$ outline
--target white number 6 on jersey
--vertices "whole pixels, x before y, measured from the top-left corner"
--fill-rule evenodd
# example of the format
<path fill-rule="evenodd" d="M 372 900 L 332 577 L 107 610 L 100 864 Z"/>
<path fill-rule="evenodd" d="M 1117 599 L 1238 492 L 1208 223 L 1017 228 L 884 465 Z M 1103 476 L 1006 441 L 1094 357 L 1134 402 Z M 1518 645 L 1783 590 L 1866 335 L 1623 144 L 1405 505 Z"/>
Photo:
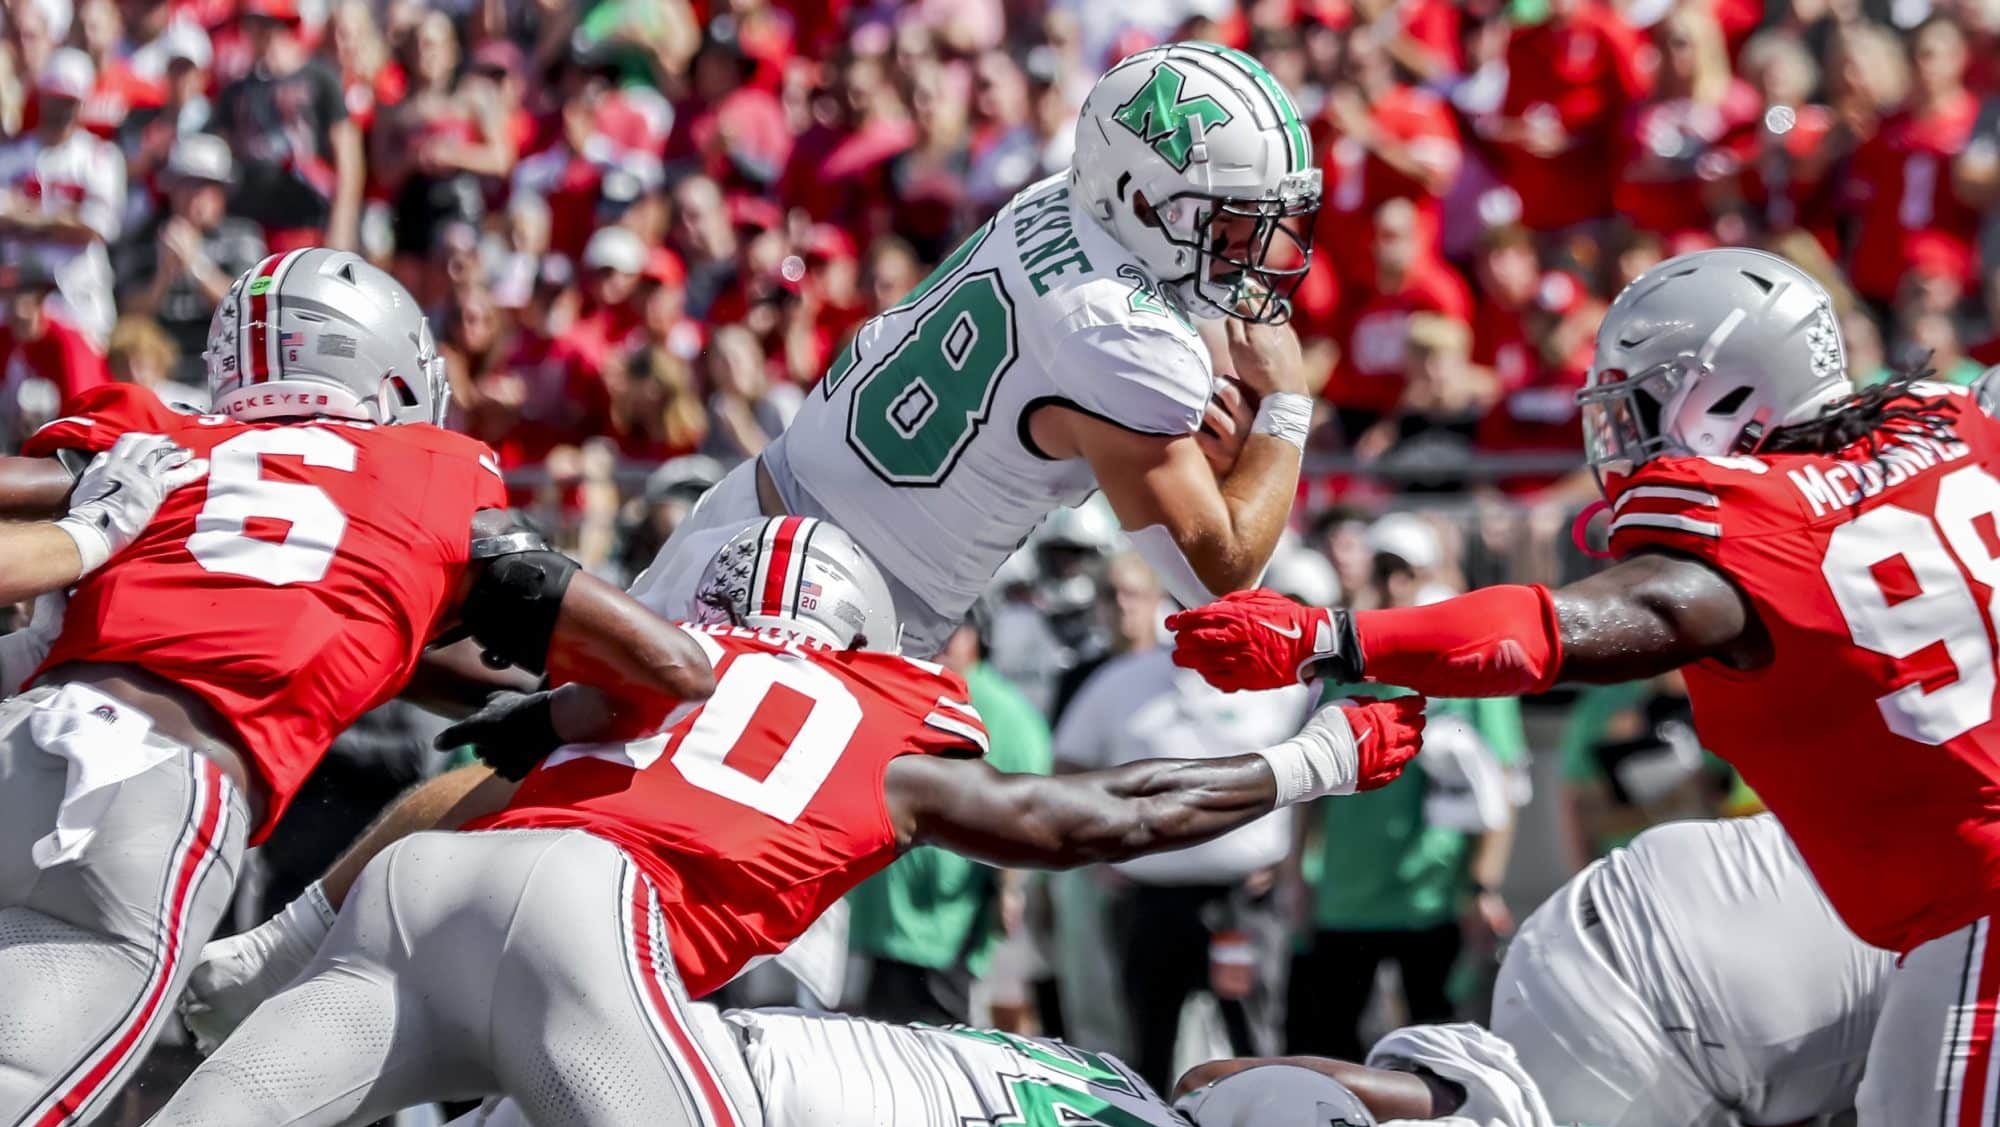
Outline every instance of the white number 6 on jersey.
<path fill-rule="evenodd" d="M 324 577 L 347 527 L 347 518 L 322 489 L 309 484 L 271 480 L 262 476 L 261 459 L 264 455 L 294 455 L 310 467 L 353 473 L 357 456 L 356 446 L 330 431 L 312 427 L 284 427 L 249 431 L 216 445 L 211 452 L 206 500 L 186 545 L 197 562 L 207 571 L 245 576 L 273 585 L 314 582 Z M 282 542 L 254 538 L 245 532 L 250 518 L 291 522 Z"/>

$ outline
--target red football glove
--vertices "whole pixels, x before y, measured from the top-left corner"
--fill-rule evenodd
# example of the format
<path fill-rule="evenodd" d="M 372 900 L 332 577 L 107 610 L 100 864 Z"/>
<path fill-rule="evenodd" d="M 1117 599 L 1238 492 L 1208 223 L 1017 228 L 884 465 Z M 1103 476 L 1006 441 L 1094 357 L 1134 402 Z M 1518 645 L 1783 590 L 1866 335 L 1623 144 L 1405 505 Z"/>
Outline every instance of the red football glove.
<path fill-rule="evenodd" d="M 1215 603 L 1169 616 L 1165 624 L 1175 635 L 1174 663 L 1199 672 L 1211 685 L 1226 691 L 1270 690 L 1291 685 L 1304 679 L 1306 665 L 1339 656 L 1341 633 L 1329 609 L 1306 606 L 1262 588 L 1229 594 Z"/>
<path fill-rule="evenodd" d="M 1395 780 L 1407 764 L 1421 750 L 1425 719 L 1425 697 L 1406 695 L 1395 699 L 1362 703 L 1358 701 L 1343 703 L 1342 710 L 1354 734 L 1357 749 L 1359 772 L 1356 791 L 1367 791 L 1380 788 Z"/>

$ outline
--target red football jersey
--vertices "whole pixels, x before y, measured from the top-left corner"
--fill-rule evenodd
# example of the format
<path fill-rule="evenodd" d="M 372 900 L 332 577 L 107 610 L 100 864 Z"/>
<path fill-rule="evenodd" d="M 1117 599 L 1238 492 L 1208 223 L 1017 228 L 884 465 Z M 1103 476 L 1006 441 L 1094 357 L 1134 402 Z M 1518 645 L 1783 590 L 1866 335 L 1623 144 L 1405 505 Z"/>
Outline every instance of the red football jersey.
<path fill-rule="evenodd" d="M 1836 457 L 1796 454 L 1727 458 L 1663 457 L 1612 483 L 1611 548 L 1621 558 L 1650 546 L 1701 558 L 1718 568 L 1741 590 L 1770 638 L 1773 657 L 1764 667 L 1745 672 L 1709 659 L 1684 670 L 1701 741 L 1736 767 L 1787 828 L 1833 905 L 1861 940 L 1901 952 L 2000 910 L 2000 720 L 1996 720 L 1996 625 L 2000 608 L 2000 426 L 1965 401 L 1952 441 L 1905 438 L 1878 431 L 1879 461 L 1860 443 Z"/>
<path fill-rule="evenodd" d="M 884 796 L 883 779 L 889 761 L 908 753 L 985 753 L 986 735 L 961 678 L 937 666 L 883 653 L 840 651 L 788 634 L 731 628 L 688 628 L 716 667 L 716 691 L 706 702 L 681 706 L 661 734 L 642 741 L 563 748 L 527 777 L 507 809 L 467 828 L 581 828 L 622 846 L 649 877 L 660 896 L 678 968 L 691 996 L 703 996 L 730 980 L 754 957 L 781 951 L 841 896 L 895 859 L 898 845 Z"/>
<path fill-rule="evenodd" d="M 1891 116 L 1876 134 L 1853 155 L 1848 183 L 1860 224 L 1849 275 L 1857 292 L 1869 298 L 1885 302 L 1894 298 L 1905 274 L 1919 265 L 1971 282 L 1977 273 L 1977 243 L 1983 213 L 1958 196 L 1951 167 L 1970 139 L 1980 111 L 1980 100 L 1968 91 L 1963 93 L 1931 115 L 1919 116 L 1908 109 Z"/>
<path fill-rule="evenodd" d="M 339 731 L 402 688 L 462 579 L 475 512 L 505 506 L 504 489 L 491 451 L 468 437 L 427 425 L 379 426 L 328 420 L 305 423 L 252 423 L 174 412 L 143 387 L 114 383 L 86 393 L 28 440 L 25 453 L 45 456 L 64 448 L 101 452 L 127 431 L 163 433 L 212 463 L 207 479 L 171 494 L 133 546 L 77 585 L 45 668 L 71 661 L 123 663 L 143 668 L 200 696 L 231 725 L 269 792 L 264 820 L 251 840 L 260 842 Z"/>
<path fill-rule="evenodd" d="M 1382 204 L 1397 197 L 1411 200 L 1417 212 L 1417 235 L 1422 255 L 1438 253 L 1442 202 L 1412 178 L 1402 174 L 1353 138 L 1338 134 L 1328 125 L 1314 143 L 1324 155 L 1322 205 L 1318 214 L 1315 241 L 1345 287 L 1367 289 L 1374 283 L 1374 217 Z M 1446 102 L 1421 88 L 1397 85 L 1369 107 L 1370 121 L 1376 136 L 1423 165 L 1444 172 L 1447 182 L 1454 177 L 1463 157 L 1459 132 Z"/>

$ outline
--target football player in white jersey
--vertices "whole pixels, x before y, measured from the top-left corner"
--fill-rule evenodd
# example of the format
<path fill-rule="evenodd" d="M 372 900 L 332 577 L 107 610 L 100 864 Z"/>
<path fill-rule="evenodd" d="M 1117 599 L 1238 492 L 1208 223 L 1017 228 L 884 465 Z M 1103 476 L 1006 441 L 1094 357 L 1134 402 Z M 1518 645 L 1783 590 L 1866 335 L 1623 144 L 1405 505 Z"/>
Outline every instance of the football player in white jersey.
<path fill-rule="evenodd" d="M 1537 1081 L 1556 1120 L 1620 1127 L 1777 1127 L 1852 1109 L 1894 957 L 1855 938 L 1835 915 L 1774 816 L 1672 823 L 1649 830 L 1579 873 L 1526 921 L 1508 949 L 1495 990 L 1492 1023 Z"/>
<path fill-rule="evenodd" d="M 1120 1059 L 1056 1041 L 975 1028 L 893 1024 L 841 1015 L 778 1010 L 727 1010 L 696 1002 L 686 1008 L 691 1032 L 735 1107 L 753 1110 L 735 1127 L 1395 1127 L 1418 1123 L 1464 1127 L 1552 1127 L 1547 1111 L 1505 1044 L 1474 1025 L 1416 1026 L 1386 1036 L 1367 1066 L 1321 1058 L 1251 1058 L 1213 1061 L 1188 1071 L 1170 1101 L 1158 1094 Z M 449 1127 L 531 1127 L 512 1101 L 491 1101 Z"/>
<path fill-rule="evenodd" d="M 671 618 L 682 615 L 705 560 L 742 521 L 787 513 L 824 518 L 849 531 L 890 578 L 911 656 L 934 655 L 1000 567 L 1047 513 L 1103 489 L 1125 528 L 1176 597 L 1191 606 L 1256 583 L 1289 513 L 1312 411 L 1295 334 L 1282 324 L 1307 263 L 1321 179 L 1294 102 L 1252 57 L 1211 43 L 1184 42 L 1133 54 L 1098 80 L 1080 114 L 1073 168 L 1024 189 L 946 258 L 900 305 L 863 324 L 781 437 L 714 488 L 632 589 L 636 597 Z M 1228 343 L 1228 368 L 1218 374 L 1195 319 L 1218 320 Z M 1254 423 L 1238 393 L 1217 376 L 1232 376 L 1257 399 Z"/>

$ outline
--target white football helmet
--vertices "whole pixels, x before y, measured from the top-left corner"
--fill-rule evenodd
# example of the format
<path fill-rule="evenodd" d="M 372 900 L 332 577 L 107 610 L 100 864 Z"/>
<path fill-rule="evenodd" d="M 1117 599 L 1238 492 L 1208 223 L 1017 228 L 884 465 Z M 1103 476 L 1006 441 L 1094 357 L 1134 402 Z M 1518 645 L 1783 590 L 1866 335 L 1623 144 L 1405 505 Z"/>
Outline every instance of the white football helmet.
<path fill-rule="evenodd" d="M 384 424 L 441 423 L 449 403 L 449 385 L 428 322 L 408 291 L 391 276 L 352 253 L 319 247 L 269 255 L 237 279 L 213 314 L 204 356 L 215 413 L 246 421 L 321 416 Z"/>
<path fill-rule="evenodd" d="M 888 583 L 856 542 L 837 526 L 814 518 L 783 515 L 752 524 L 730 538 L 709 562 L 698 581 L 691 614 L 696 624 L 731 624 L 760 629 L 781 629 L 804 633 L 837 648 L 895 652 L 900 646 L 901 628 Z"/>
<path fill-rule="evenodd" d="M 1211 43 L 1190 41 L 1149 49 L 1125 58 L 1097 81 L 1081 110 L 1070 177 L 1075 194 L 1099 224 L 1196 312 L 1259 321 L 1282 321 L 1289 313 L 1288 298 L 1302 279 L 1310 262 L 1312 217 L 1320 206 L 1321 178 L 1306 129 L 1291 98 L 1264 67 L 1245 53 Z M 1133 204 L 1141 194 L 1152 211 L 1143 219 Z M 1246 239 L 1247 250 L 1232 256 L 1230 246 Z"/>
<path fill-rule="evenodd" d="M 1662 454 L 1724 456 L 1753 453 L 1772 430 L 1816 417 L 1825 406 L 1852 393 L 1840 334 L 1829 296 L 1814 279 L 1788 260 L 1760 251 L 1725 246 L 1674 257 L 1641 274 L 1616 297 L 1598 328 L 1595 357 L 1585 388 L 1578 395 L 1590 464 L 1621 474 Z"/>
<path fill-rule="evenodd" d="M 1287 1064 L 1264 1064 L 1235 1073 L 1181 1097 L 1173 1106 L 1198 1127 L 1375 1127 L 1377 1120 L 1358 1096 L 1334 1078 L 1307 1067 Z"/>

